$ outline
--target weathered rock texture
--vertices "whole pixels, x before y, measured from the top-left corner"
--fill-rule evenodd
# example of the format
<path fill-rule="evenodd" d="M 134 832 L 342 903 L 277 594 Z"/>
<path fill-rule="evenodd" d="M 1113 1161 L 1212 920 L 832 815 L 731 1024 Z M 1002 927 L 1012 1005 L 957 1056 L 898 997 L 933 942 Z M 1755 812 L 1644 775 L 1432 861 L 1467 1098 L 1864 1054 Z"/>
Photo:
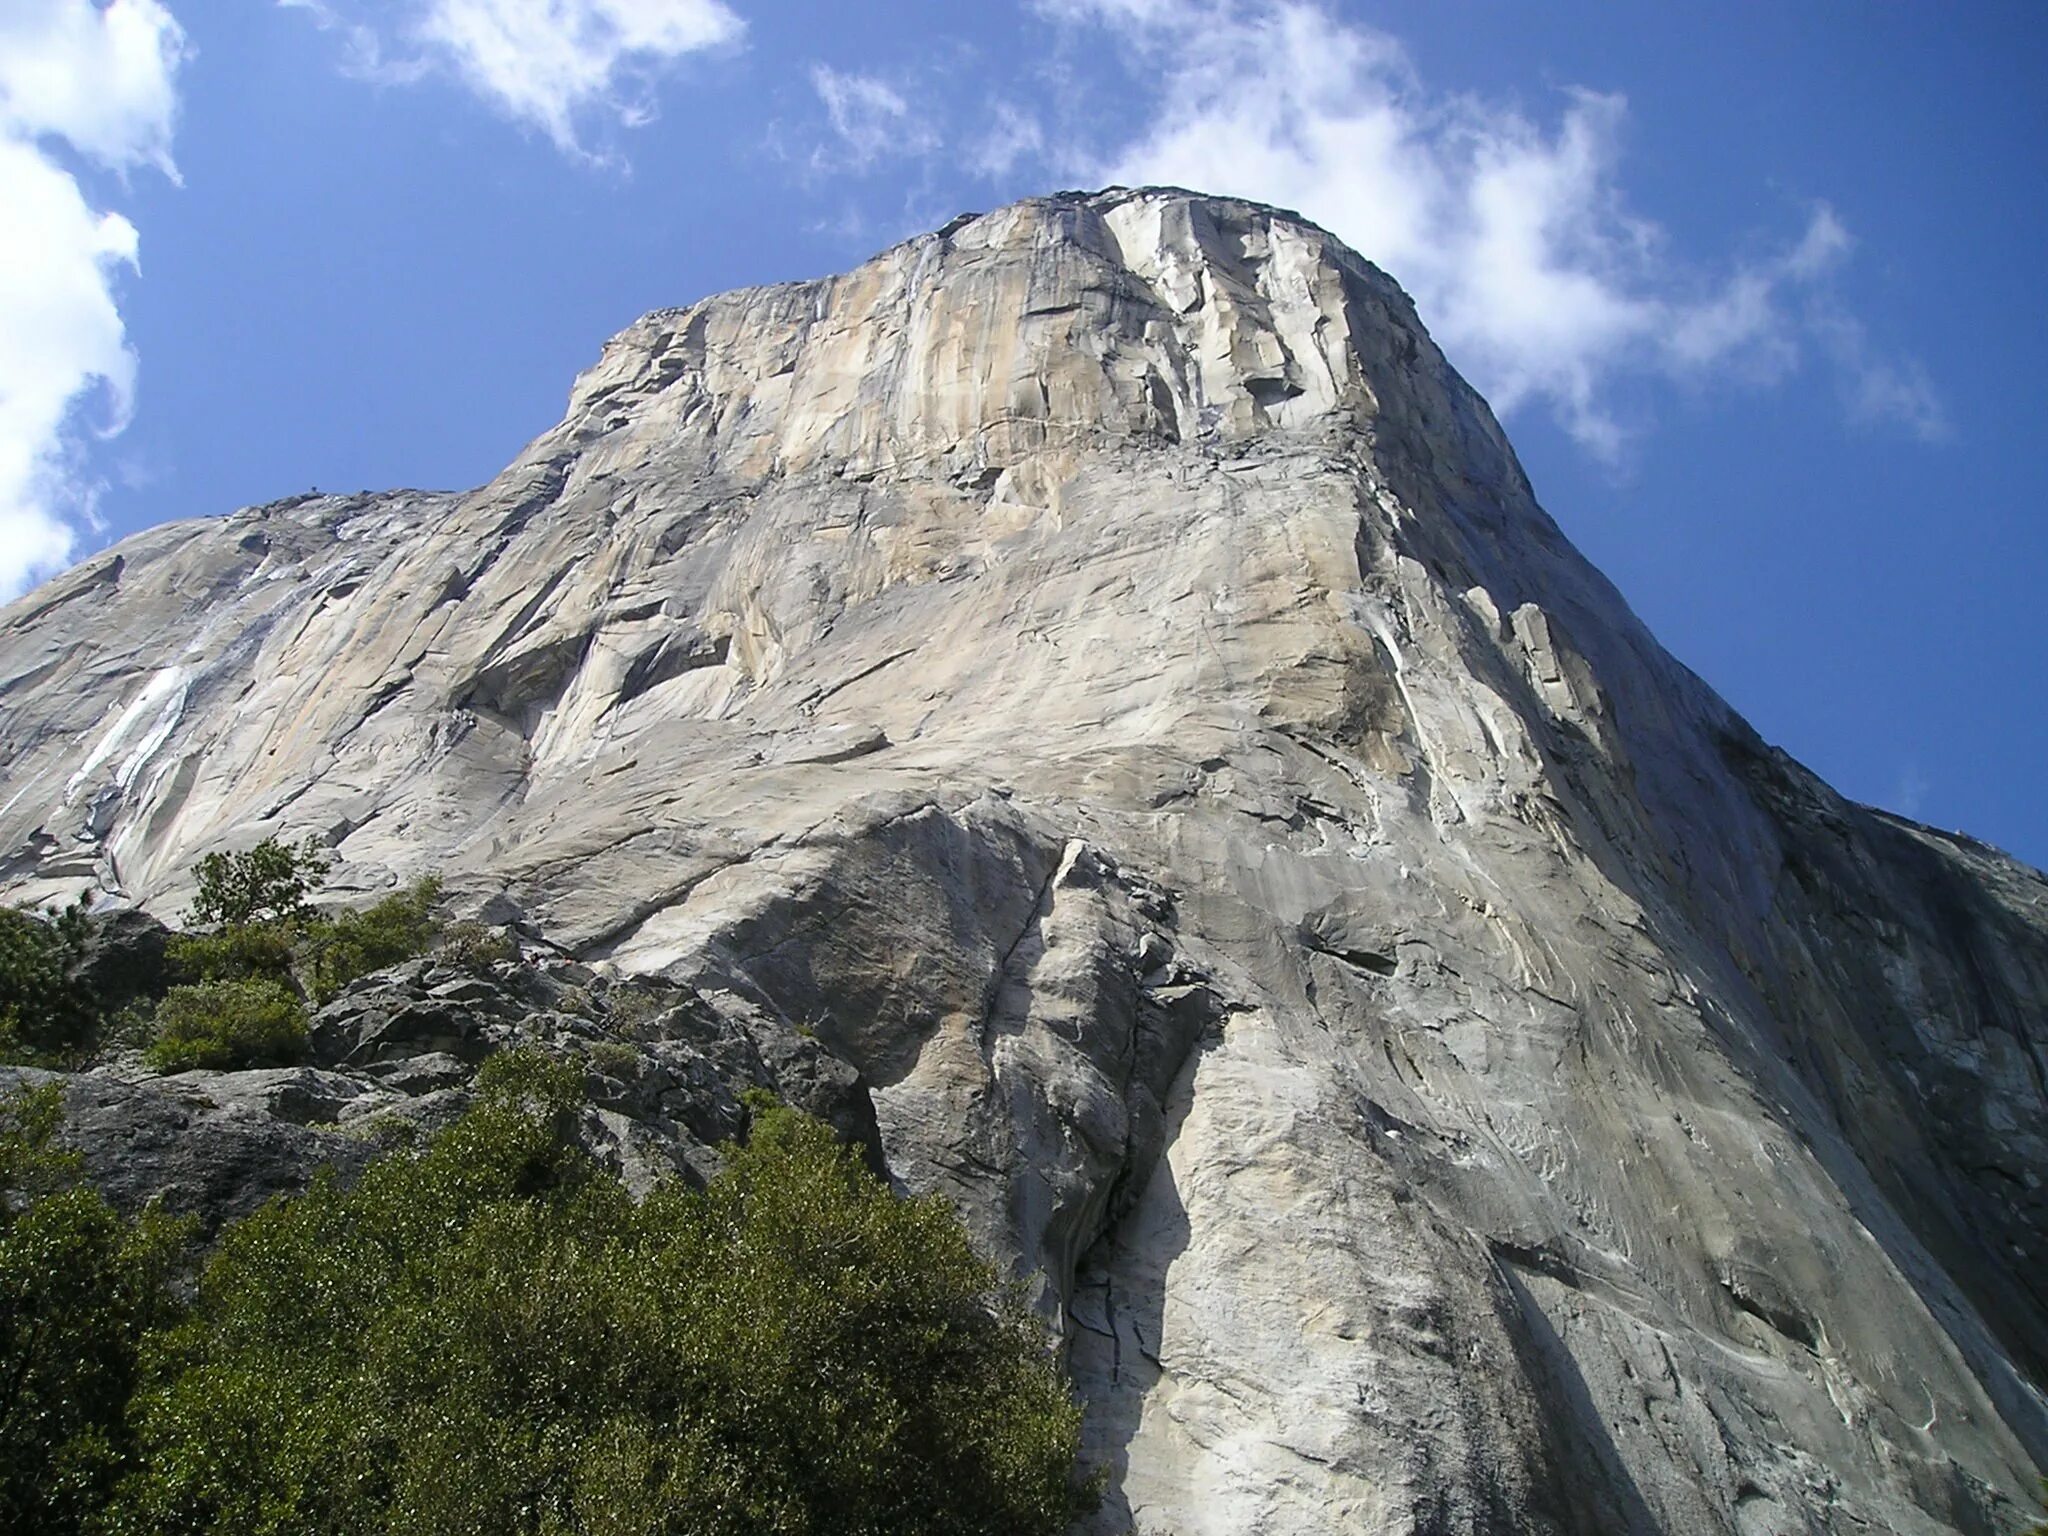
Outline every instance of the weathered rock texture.
<path fill-rule="evenodd" d="M 151 1201 L 197 1221 L 199 1236 L 208 1240 L 273 1196 L 301 1192 L 323 1168 L 350 1180 L 379 1152 L 443 1128 L 472 1100 L 477 1068 L 490 1054 L 512 1047 L 535 1048 L 582 1069 L 588 1099 L 580 1139 L 638 1194 L 671 1177 L 699 1183 L 717 1172 L 720 1144 L 742 1133 L 749 1117 L 743 1095 L 758 1087 L 828 1122 L 878 1166 L 883 1162 L 871 1100 L 853 1068 L 779 1019 L 726 992 L 706 996 L 656 977 L 611 978 L 562 957 L 543 955 L 460 963 L 446 951 L 359 980 L 313 1015 L 306 1065 L 156 1077 L 131 1047 L 81 1074 L 0 1068 L 0 1095 L 25 1082 L 59 1081 L 66 1095 L 65 1141 L 83 1154 L 86 1175 L 119 1207 L 133 1212 Z"/>
<path fill-rule="evenodd" d="M 565 420 L 480 491 L 303 498 L 131 538 L 0 614 L 0 854 L 20 896 L 95 887 L 173 912 L 196 854 L 273 832 L 329 838 L 360 888 L 425 871 L 583 958 L 738 1000 L 816 1040 L 862 1074 L 894 1176 L 951 1195 L 1065 1331 L 1095 1459 L 1112 1470 L 1102 1532 L 1985 1532 L 2012 1528 L 2047 1443 L 2043 1103 L 2048 883 L 1991 850 L 1846 803 L 1758 737 L 1656 643 L 1541 511 L 1487 407 L 1450 370 L 1393 281 L 1292 215 L 1168 190 L 1031 200 L 909 242 L 841 278 L 723 295 L 634 324 L 577 383 Z"/>

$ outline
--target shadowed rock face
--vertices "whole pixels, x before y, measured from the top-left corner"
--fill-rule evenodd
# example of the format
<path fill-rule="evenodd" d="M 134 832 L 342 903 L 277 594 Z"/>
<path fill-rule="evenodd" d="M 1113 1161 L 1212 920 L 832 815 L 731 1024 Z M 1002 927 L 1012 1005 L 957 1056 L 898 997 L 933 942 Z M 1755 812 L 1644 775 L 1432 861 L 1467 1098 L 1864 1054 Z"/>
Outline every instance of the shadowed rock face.
<path fill-rule="evenodd" d="M 2048 1438 L 2042 1180 L 2048 882 L 1990 850 L 1848 804 L 1757 737 L 1654 641 L 1541 512 L 1487 407 L 1451 372 L 1391 280 L 1292 215 L 1172 190 L 1027 201 L 906 243 L 844 277 L 725 295 L 639 321 L 577 382 L 565 420 L 480 491 L 305 498 L 137 536 L 0 613 L 0 877 L 24 898 L 97 887 L 169 911 L 198 852 L 275 833 L 329 838 L 359 888 L 426 871 L 590 960 L 743 1001 L 859 1069 L 894 1176 L 953 1196 L 984 1243 L 1031 1285 L 1090 1404 L 1089 1456 L 1112 1470 L 1102 1532 L 1988 1532 L 2013 1528 Z"/>

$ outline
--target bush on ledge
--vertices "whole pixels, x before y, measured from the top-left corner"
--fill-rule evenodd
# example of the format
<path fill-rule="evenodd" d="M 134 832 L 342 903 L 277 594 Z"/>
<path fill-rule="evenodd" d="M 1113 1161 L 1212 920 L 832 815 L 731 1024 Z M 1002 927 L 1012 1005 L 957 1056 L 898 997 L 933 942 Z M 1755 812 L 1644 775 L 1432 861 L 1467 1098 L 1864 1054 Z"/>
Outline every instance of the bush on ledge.
<path fill-rule="evenodd" d="M 221 1070 L 294 1064 L 303 1058 L 307 1043 L 307 1020 L 303 1004 L 288 985 L 263 976 L 234 980 L 205 981 L 171 988 L 157 1006 L 155 1037 L 143 1052 L 146 1063 L 157 1071 L 172 1072 L 203 1068 Z"/>

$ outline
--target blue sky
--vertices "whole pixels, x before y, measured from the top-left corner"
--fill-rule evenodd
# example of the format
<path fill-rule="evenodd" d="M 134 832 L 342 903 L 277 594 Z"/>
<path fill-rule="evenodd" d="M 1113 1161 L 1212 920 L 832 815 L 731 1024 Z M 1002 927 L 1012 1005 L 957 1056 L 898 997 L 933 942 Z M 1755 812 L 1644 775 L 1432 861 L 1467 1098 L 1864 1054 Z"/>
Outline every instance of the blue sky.
<path fill-rule="evenodd" d="M 2048 10 L 2033 1 L 1689 7 L 1447 0 L 1408 6 L 1233 0 L 1062 0 L 804 5 L 731 0 L 0 0 L 0 594 L 141 527 L 306 490 L 477 484 L 556 417 L 573 374 L 638 313 L 729 287 L 830 272 L 961 211 L 1059 187 L 1163 179 L 1282 202 L 1331 227 L 1407 285 L 1448 354 L 1499 408 L 1547 507 L 1669 645 L 1772 738 L 1850 794 L 2048 861 L 2048 646 L 2041 635 L 2048 578 L 2048 298 Z"/>

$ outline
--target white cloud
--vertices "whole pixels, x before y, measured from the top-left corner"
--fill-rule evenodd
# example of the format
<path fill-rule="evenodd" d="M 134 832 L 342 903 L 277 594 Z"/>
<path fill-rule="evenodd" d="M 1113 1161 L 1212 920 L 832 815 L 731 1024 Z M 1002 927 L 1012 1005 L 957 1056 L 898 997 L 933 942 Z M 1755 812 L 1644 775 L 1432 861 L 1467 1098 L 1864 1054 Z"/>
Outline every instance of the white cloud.
<path fill-rule="evenodd" d="M 0 11 L 0 122 L 9 136 L 29 140 L 51 135 L 65 140 L 79 153 L 113 169 L 150 165 L 176 179 L 169 146 L 176 107 L 174 73 L 185 49 L 182 29 L 158 0 L 115 0 L 101 8 L 81 0 L 13 0 Z"/>
<path fill-rule="evenodd" d="M 319 25 L 345 38 L 348 72 L 389 82 L 410 83 L 436 67 L 447 70 L 481 98 L 511 118 L 541 130 L 566 154 L 586 154 L 580 129 L 597 119 L 634 127 L 653 117 L 652 77 L 683 57 L 739 41 L 745 24 L 722 0 L 414 0 L 395 45 L 372 24 L 357 20 L 344 0 L 278 0 L 281 5 L 308 12 Z"/>
<path fill-rule="evenodd" d="M 1874 347 L 1862 322 L 1832 306 L 1818 306 L 1809 321 L 1835 368 L 1844 404 L 1852 419 L 1866 426 L 1902 425 L 1924 443 L 1947 442 L 1953 435 L 1952 425 L 1940 398 L 1924 368 L 1913 358 L 1886 358 Z"/>
<path fill-rule="evenodd" d="M 397 85 L 414 83 L 432 71 L 433 65 L 422 57 L 391 58 L 377 27 L 367 22 L 354 20 L 329 0 L 276 0 L 280 8 L 303 11 L 319 30 L 336 33 L 343 44 L 339 71 L 347 76 L 375 83 Z"/>
<path fill-rule="evenodd" d="M 1062 25 L 1101 28 L 1121 47 L 1134 76 L 1159 82 L 1147 124 L 1124 144 L 1086 159 L 1085 173 L 1104 182 L 1179 184 L 1295 208 L 1337 234 L 1407 285 L 1444 350 L 1504 415 L 1540 402 L 1591 452 L 1614 459 L 1627 439 L 1610 403 L 1613 385 L 1625 375 L 1656 375 L 1695 384 L 1727 379 L 1764 383 L 1788 373 L 1812 343 L 1851 381 L 1852 409 L 1926 435 L 1939 403 L 1918 369 L 1877 359 L 1861 329 L 1823 320 L 1826 279 L 1846 256 L 1850 238 L 1831 208 L 1814 208 L 1801 235 L 1778 253 L 1746 261 L 1711 279 L 1673 254 L 1663 229 L 1630 209 L 1617 170 L 1627 105 L 1621 96 L 1571 90 L 1553 124 L 1536 121 L 1515 105 L 1429 92 L 1392 36 L 1339 20 L 1305 0 L 1039 0 L 1039 13 Z"/>
<path fill-rule="evenodd" d="M 937 135 L 911 108 L 903 93 L 878 76 L 840 72 L 821 65 L 811 69 L 812 85 L 824 107 L 840 148 L 835 154 L 820 150 L 812 156 L 813 169 L 862 169 L 887 156 L 922 154 L 937 147 Z"/>
<path fill-rule="evenodd" d="M 993 124 L 970 149 L 970 167 L 978 175 L 993 180 L 1008 177 L 1019 164 L 1041 156 L 1046 149 L 1044 129 L 1037 118 L 1008 102 L 998 100 L 992 108 Z"/>
<path fill-rule="evenodd" d="M 97 433 L 110 436 L 126 426 L 136 369 L 112 286 L 120 270 L 137 265 L 138 231 L 119 213 L 96 211 L 59 155 L 68 152 L 117 173 L 148 165 L 176 179 L 170 146 L 176 110 L 175 75 L 186 48 L 177 20 L 156 0 L 16 0 L 0 11 L 0 599 L 10 598 L 69 559 L 76 544 L 75 523 L 90 517 L 97 486 L 83 469 L 79 413 L 95 394 L 105 405 Z"/>

